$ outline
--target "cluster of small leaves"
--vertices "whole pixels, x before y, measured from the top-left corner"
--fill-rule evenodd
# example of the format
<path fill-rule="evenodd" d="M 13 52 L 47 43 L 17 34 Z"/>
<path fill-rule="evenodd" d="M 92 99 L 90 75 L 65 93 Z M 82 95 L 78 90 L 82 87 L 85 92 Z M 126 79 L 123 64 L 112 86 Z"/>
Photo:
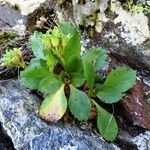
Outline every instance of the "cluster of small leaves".
<path fill-rule="evenodd" d="M 15 67 L 13 66 L 24 68 L 26 67 L 26 65 L 23 59 L 22 58 L 22 53 L 21 49 L 17 48 L 15 48 L 13 49 L 5 52 L 7 53 L 3 55 L 3 60 L 2 61 L 4 62 L 0 65 L 4 66 L 9 67 Z"/>
<path fill-rule="evenodd" d="M 80 34 L 78 30 L 75 26 L 70 23 L 64 23 L 56 27 L 52 30 L 49 30 L 44 34 L 36 32 L 31 36 L 30 41 L 33 53 L 35 56 L 35 58 L 31 60 L 30 64 L 22 71 L 20 75 L 21 79 L 21 83 L 26 87 L 31 89 L 35 89 L 47 95 L 43 101 L 40 107 L 39 112 L 40 117 L 46 121 L 52 122 L 56 122 L 63 117 L 66 111 L 68 106 L 70 111 L 73 115 L 76 118 L 80 121 L 87 121 L 90 117 L 93 106 L 97 109 L 97 126 L 100 133 L 105 139 L 109 141 L 113 141 L 116 137 L 118 132 L 117 124 L 114 116 L 99 105 L 100 101 L 111 104 L 121 100 L 125 92 L 131 88 L 135 82 L 136 78 L 136 72 L 130 68 L 126 67 L 120 67 L 108 74 L 107 78 L 103 81 L 99 80 L 96 76 L 96 70 L 100 70 L 105 65 L 105 61 L 107 57 L 106 52 L 100 48 L 93 48 L 86 51 L 88 52 L 80 56 L 81 49 L 80 38 Z"/>

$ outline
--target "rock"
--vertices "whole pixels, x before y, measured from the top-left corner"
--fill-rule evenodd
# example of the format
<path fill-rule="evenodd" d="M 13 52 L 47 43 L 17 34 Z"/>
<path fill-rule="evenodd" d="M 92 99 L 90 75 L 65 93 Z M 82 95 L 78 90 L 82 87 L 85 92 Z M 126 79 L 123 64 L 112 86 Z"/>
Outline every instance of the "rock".
<path fill-rule="evenodd" d="M 137 145 L 138 150 L 149 150 L 150 148 L 150 131 L 147 131 L 147 132 L 140 134 L 137 136 L 133 138 L 133 143 Z"/>
<path fill-rule="evenodd" d="M 26 29 L 25 25 L 27 21 L 26 17 L 20 14 L 19 12 L 12 8 L 11 7 L 9 4 L 0 4 L 0 19 L 3 24 L 1 24 L 0 28 L 1 30 L 4 29 L 2 30 L 7 29 L 11 29 L 12 31 L 12 27 L 16 32 L 19 27 L 19 33 L 22 34 L 25 32 L 25 27 Z"/>
<path fill-rule="evenodd" d="M 109 13 L 108 20 L 109 21 L 103 22 L 103 30 L 100 34 L 94 33 L 91 41 L 92 45 L 99 46 L 104 48 L 111 52 L 117 59 L 137 69 L 145 69 L 150 70 L 150 53 L 149 49 L 150 41 L 150 35 L 149 22 L 150 22 L 149 18 L 142 13 L 132 13 L 128 12 L 122 8 L 121 4 L 117 0 L 113 0 L 111 5 L 111 9 L 113 13 Z"/>
<path fill-rule="evenodd" d="M 0 30 L 5 30 L 7 29 L 15 31 L 20 35 L 24 35 L 26 31 L 28 31 L 33 32 L 36 27 L 36 24 L 39 19 L 43 16 L 47 16 L 51 12 L 54 5 L 53 4 L 51 1 L 45 0 L 37 1 L 39 0 L 27 0 L 29 1 L 23 0 L 20 1 L 16 0 L 5 0 L 2 2 L 0 2 Z"/>
<path fill-rule="evenodd" d="M 21 14 L 26 16 L 31 13 L 32 13 L 38 8 L 39 8 L 40 5 L 44 3 L 45 3 L 46 0 L 39 0 L 41 1 L 37 0 L 27 0 L 29 1 L 23 0 L 18 0 L 20 1 L 16 0 L 4 0 L 4 1 L 9 3 L 13 6 L 17 6 L 21 13 Z"/>
<path fill-rule="evenodd" d="M 146 131 L 137 135 L 133 135 L 130 133 L 126 131 L 122 130 L 119 133 L 118 138 L 118 142 L 121 146 L 122 144 L 122 150 L 128 150 L 126 149 L 131 150 L 149 150 L 150 148 L 150 131 Z"/>
<path fill-rule="evenodd" d="M 20 86 L 19 80 L 5 80 L 0 82 L 0 121 L 5 131 L 9 136 L 12 140 L 14 146 L 17 150 L 21 149 L 32 150 L 30 149 L 37 150 L 55 149 L 66 150 L 78 150 L 76 149 L 88 150 L 92 149 L 97 150 L 112 150 L 118 148 L 111 144 L 107 143 L 98 136 L 92 133 L 85 131 L 79 130 L 78 128 L 67 125 L 47 124 L 39 118 L 38 113 L 38 109 L 40 104 L 40 100 L 35 95 L 31 94 L 27 90 Z"/>
<path fill-rule="evenodd" d="M 126 116 L 135 124 L 142 127 L 150 130 L 150 102 L 149 95 L 147 99 L 146 97 L 146 92 L 148 93 L 150 92 L 150 88 L 146 86 L 147 90 L 144 94 L 144 86 L 143 84 L 139 84 L 137 83 L 131 90 L 131 94 L 127 94 L 122 102 L 122 104 L 124 108 Z"/>
<path fill-rule="evenodd" d="M 117 145 L 121 147 L 121 150 L 149 150 L 150 140 L 150 131 L 147 130 L 132 123 L 128 118 L 124 116 L 124 112 L 122 111 L 123 109 L 121 105 L 119 104 L 116 108 L 117 113 L 116 116 L 119 128 L 119 131 L 118 136 L 116 142 Z"/>
<path fill-rule="evenodd" d="M 11 139 L 4 133 L 2 128 L 0 124 L 0 150 L 9 150 L 7 149 L 13 150 L 13 145 Z"/>

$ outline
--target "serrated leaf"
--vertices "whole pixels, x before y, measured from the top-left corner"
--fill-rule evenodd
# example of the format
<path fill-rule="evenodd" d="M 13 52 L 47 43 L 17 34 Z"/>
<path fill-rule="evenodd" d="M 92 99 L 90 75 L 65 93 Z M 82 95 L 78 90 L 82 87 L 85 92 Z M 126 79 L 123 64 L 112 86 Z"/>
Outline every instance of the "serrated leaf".
<path fill-rule="evenodd" d="M 74 33 L 79 32 L 77 27 L 71 23 L 69 22 L 65 22 L 61 24 L 60 23 L 59 27 L 58 27 L 62 34 L 64 34 L 66 36 L 73 35 Z"/>
<path fill-rule="evenodd" d="M 96 106 L 98 113 L 97 121 L 97 125 L 99 132 L 105 140 L 110 141 L 114 141 L 117 136 L 118 132 L 117 122 L 116 121 L 113 115 L 108 112 L 100 106 L 94 101 L 93 101 Z"/>
<path fill-rule="evenodd" d="M 85 80 L 85 77 L 82 75 L 78 73 L 71 73 L 70 75 L 71 77 L 72 85 L 76 87 L 80 87 L 84 84 Z"/>
<path fill-rule="evenodd" d="M 61 119 L 65 112 L 67 108 L 67 100 L 65 96 L 64 89 L 64 83 L 55 93 L 51 94 L 50 94 L 45 98 L 40 107 L 39 114 L 41 117 L 43 119 L 49 122 L 56 122 L 60 119 Z"/>
<path fill-rule="evenodd" d="M 125 67 L 120 67 L 110 73 L 107 78 L 103 85 L 100 89 L 97 95 L 99 99 L 106 103 L 114 103 L 120 100 L 121 100 L 122 96 L 123 96 L 123 92 L 124 92 L 130 89 L 134 84 L 136 80 L 136 71 L 132 70 L 131 68 Z"/>
<path fill-rule="evenodd" d="M 100 69 L 104 66 L 106 58 L 107 58 L 107 54 L 106 53 L 103 49 L 99 48 L 93 48 L 89 49 L 87 53 L 83 55 L 83 59 L 89 62 L 93 62 L 93 64 L 95 60 L 95 65 L 96 69 Z"/>
<path fill-rule="evenodd" d="M 30 37 L 29 42 L 30 43 L 34 56 L 36 56 L 38 58 L 45 59 L 44 54 L 45 46 L 42 40 L 42 36 L 41 38 L 42 34 L 38 32 L 36 32 Z"/>
<path fill-rule="evenodd" d="M 91 105 L 90 101 L 88 97 L 84 92 L 80 91 L 71 85 L 70 86 L 70 91 L 69 104 L 69 108 L 71 112 L 74 116 L 76 118 L 80 121 L 84 121 L 88 119 L 90 114 L 91 106 Z"/>
<path fill-rule="evenodd" d="M 33 59 L 31 62 L 30 66 L 26 67 L 25 70 L 21 71 L 20 75 L 21 79 L 21 81 L 22 85 L 28 88 L 33 89 L 37 89 L 38 86 L 42 79 L 46 77 L 47 75 L 48 77 L 49 72 L 47 67 L 46 69 L 46 64 L 42 61 L 41 60 Z"/>
<path fill-rule="evenodd" d="M 80 56 L 81 45 L 80 42 L 80 34 L 77 28 L 77 26 L 76 28 L 73 24 L 66 22 L 62 24 L 59 27 L 60 30 L 62 34 L 63 34 L 68 37 L 69 40 L 68 41 L 64 49 L 64 57 L 65 63 L 66 65 L 72 61 L 72 57 L 73 59 L 76 55 L 77 57 Z"/>
<path fill-rule="evenodd" d="M 38 90 L 42 92 L 43 93 L 49 94 L 52 93 L 56 92 L 60 87 L 62 85 L 62 81 L 60 80 L 58 76 L 52 73 L 49 74 L 49 75 L 42 79 L 38 86 Z"/>
<path fill-rule="evenodd" d="M 83 69 L 83 63 L 81 57 L 71 57 L 73 58 L 69 61 L 67 63 L 65 66 L 65 70 L 69 73 L 80 73 L 80 74 L 84 72 Z"/>
<path fill-rule="evenodd" d="M 93 64 L 87 61 L 83 61 L 84 73 L 87 83 L 87 84 L 90 89 L 92 89 L 95 81 L 95 68 Z"/>

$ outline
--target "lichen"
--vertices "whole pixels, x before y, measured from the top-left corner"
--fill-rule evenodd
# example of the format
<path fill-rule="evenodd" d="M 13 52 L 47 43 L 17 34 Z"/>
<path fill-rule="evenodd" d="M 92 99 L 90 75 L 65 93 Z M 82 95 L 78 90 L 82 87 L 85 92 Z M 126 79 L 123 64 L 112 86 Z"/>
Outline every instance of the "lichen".
<path fill-rule="evenodd" d="M 46 0 L 39 0 L 41 1 L 37 0 L 3 0 L 9 3 L 14 6 L 18 6 L 19 10 L 20 10 L 22 15 L 27 15 L 31 13 L 37 8 L 41 5 L 40 4 L 44 3 Z"/>
<path fill-rule="evenodd" d="M 150 13 L 149 1 L 143 0 L 139 0 L 135 1 L 131 0 L 127 0 L 125 4 L 124 5 L 125 9 L 129 10 L 131 13 L 141 13 L 142 12 L 146 14 Z"/>
<path fill-rule="evenodd" d="M 121 32 L 121 36 L 124 40 L 125 38 L 126 43 L 134 45 L 141 44 L 145 41 L 149 39 L 150 39 L 150 33 L 148 23 L 148 18 L 143 14 L 145 13 L 136 13 L 132 14 L 129 12 L 123 9 L 119 1 L 113 0 L 111 4 L 111 9 L 114 13 L 118 15 L 119 16 L 115 18 L 114 21 L 115 24 L 121 23 L 121 26 L 119 27 Z"/>

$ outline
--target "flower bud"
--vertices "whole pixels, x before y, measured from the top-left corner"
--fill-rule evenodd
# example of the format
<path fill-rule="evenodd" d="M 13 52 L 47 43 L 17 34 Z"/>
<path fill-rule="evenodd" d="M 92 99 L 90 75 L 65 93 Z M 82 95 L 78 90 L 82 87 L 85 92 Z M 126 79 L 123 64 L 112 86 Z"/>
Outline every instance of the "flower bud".
<path fill-rule="evenodd" d="M 53 36 L 51 36 L 51 42 L 53 47 L 57 47 L 59 44 L 59 37 Z"/>
<path fill-rule="evenodd" d="M 62 46 L 65 47 L 67 45 L 68 41 L 69 40 L 65 37 L 63 37 L 62 40 Z"/>
<path fill-rule="evenodd" d="M 52 44 L 50 38 L 50 36 L 44 36 L 43 39 L 43 41 L 46 46 L 46 47 L 51 48 L 52 48 Z"/>

